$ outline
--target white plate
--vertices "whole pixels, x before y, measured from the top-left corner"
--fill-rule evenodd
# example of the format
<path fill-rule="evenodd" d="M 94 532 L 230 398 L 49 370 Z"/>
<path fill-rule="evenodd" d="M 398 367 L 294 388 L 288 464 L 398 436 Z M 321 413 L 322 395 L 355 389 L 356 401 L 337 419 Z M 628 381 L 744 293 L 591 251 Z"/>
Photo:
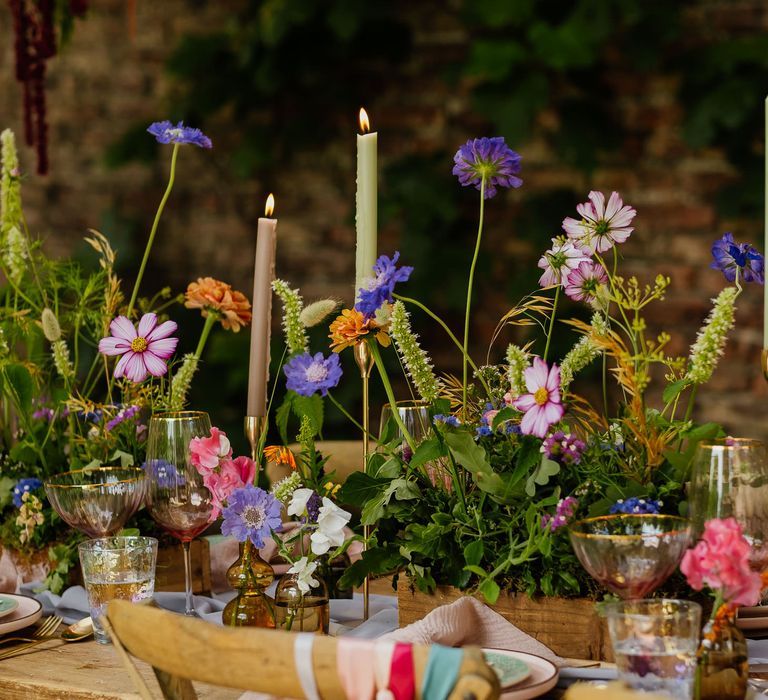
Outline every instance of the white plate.
<path fill-rule="evenodd" d="M 525 663 L 532 672 L 528 678 L 507 691 L 503 691 L 500 697 L 501 700 L 526 700 L 539 697 L 554 687 L 558 679 L 559 671 L 553 663 L 539 656 L 521 652 L 494 649 L 490 651 L 515 658 Z"/>
<path fill-rule="evenodd" d="M 18 600 L 14 597 L 7 595 L 0 595 L 0 618 L 4 617 L 12 613 L 18 606 Z"/>
<path fill-rule="evenodd" d="M 11 594 L 2 594 L 6 597 L 15 599 L 18 605 L 11 613 L 4 617 L 0 625 L 0 635 L 4 635 L 24 628 L 36 622 L 42 616 L 42 604 L 34 598 L 26 596 Z"/>

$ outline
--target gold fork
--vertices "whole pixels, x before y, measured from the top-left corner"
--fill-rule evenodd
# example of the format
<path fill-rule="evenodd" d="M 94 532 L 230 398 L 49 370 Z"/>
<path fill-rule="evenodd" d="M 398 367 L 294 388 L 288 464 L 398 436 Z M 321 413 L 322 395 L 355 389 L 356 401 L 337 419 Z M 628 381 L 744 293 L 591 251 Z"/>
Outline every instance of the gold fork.
<path fill-rule="evenodd" d="M 0 645 L 11 641 L 30 642 L 35 641 L 40 638 L 52 635 L 64 619 L 59 616 L 50 616 L 44 620 L 30 637 L 19 636 L 5 637 L 0 637 Z"/>
<path fill-rule="evenodd" d="M 34 640 L 15 646 L 0 651 L 0 660 L 12 657 L 32 647 L 54 639 L 55 631 L 62 622 L 62 618 L 58 616 L 51 616 L 40 627 L 34 636 Z"/>

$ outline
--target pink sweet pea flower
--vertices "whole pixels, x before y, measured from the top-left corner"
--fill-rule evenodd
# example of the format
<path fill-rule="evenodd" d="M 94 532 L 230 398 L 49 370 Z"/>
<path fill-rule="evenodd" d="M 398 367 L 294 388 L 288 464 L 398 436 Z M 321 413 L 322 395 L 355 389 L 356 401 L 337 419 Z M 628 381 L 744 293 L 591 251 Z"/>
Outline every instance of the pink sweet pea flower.
<path fill-rule="evenodd" d="M 191 461 L 197 469 L 199 473 L 205 475 L 209 472 L 217 468 L 221 459 L 227 459 L 231 457 L 232 452 L 229 440 L 224 432 L 213 426 L 209 437 L 195 437 L 190 441 L 189 448 L 191 455 Z"/>
<path fill-rule="evenodd" d="M 137 327 L 125 316 L 117 316 L 110 324 L 110 331 L 113 335 L 100 339 L 98 348 L 101 353 L 109 356 L 122 355 L 115 368 L 114 378 L 126 377 L 135 383 L 143 382 L 148 375 L 161 376 L 167 372 L 166 360 L 172 355 L 176 348 L 179 339 L 168 337 L 178 329 L 177 324 L 169 320 L 157 326 L 157 316 L 153 312 L 142 315 Z"/>
<path fill-rule="evenodd" d="M 214 522 L 219 516 L 223 508 L 227 506 L 230 498 L 234 492 L 252 482 L 256 472 L 256 464 L 248 457 L 239 457 L 235 460 L 226 459 L 221 462 L 221 468 L 220 472 L 212 471 L 205 473 L 203 478 L 204 484 L 212 494 L 213 509 L 209 517 L 209 522 Z"/>
<path fill-rule="evenodd" d="M 253 482 L 257 471 L 256 464 L 252 459 L 245 456 L 240 456 L 233 460 L 229 459 L 222 461 L 220 470 L 222 475 L 231 473 L 233 477 L 239 479 L 243 485 Z"/>
<path fill-rule="evenodd" d="M 705 585 L 714 590 L 719 590 L 725 602 L 734 604 L 751 606 L 757 604 L 760 598 L 762 583 L 761 575 L 751 570 L 749 563 L 750 546 L 736 520 L 732 517 L 725 519 L 713 519 L 706 522 L 704 534 L 696 546 L 685 553 L 680 565 L 680 569 L 693 589 L 700 590 Z"/>
<path fill-rule="evenodd" d="M 521 433 L 544 438 L 550 426 L 560 420 L 565 412 L 561 403 L 560 388 L 560 369 L 555 363 L 550 369 L 541 358 L 535 357 L 532 366 L 524 370 L 524 377 L 527 389 L 530 393 L 522 395 L 513 401 L 514 407 L 525 413 L 520 425 Z"/>

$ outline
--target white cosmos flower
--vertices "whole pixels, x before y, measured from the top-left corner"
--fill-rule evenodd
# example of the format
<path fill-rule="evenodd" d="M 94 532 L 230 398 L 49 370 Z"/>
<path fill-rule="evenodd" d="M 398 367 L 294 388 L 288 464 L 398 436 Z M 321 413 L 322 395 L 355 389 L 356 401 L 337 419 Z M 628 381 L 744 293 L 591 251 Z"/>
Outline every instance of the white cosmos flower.
<path fill-rule="evenodd" d="M 318 561 L 309 562 L 306 555 L 295 562 L 292 567 L 288 569 L 287 573 L 297 575 L 297 583 L 302 593 L 305 594 L 309 593 L 311 588 L 319 586 L 319 581 L 313 577 L 313 575 L 318 565 Z"/>
<path fill-rule="evenodd" d="M 335 505 L 330 499 L 324 496 L 319 512 L 317 525 L 318 529 L 310 536 L 312 552 L 318 556 L 327 553 L 331 547 L 338 547 L 342 545 L 345 539 L 344 528 L 351 518 L 351 514 Z"/>
<path fill-rule="evenodd" d="M 313 489 L 303 488 L 298 488 L 293 492 L 290 504 L 287 510 L 287 514 L 290 516 L 300 517 L 306 514 L 308 501 L 313 493 Z"/>

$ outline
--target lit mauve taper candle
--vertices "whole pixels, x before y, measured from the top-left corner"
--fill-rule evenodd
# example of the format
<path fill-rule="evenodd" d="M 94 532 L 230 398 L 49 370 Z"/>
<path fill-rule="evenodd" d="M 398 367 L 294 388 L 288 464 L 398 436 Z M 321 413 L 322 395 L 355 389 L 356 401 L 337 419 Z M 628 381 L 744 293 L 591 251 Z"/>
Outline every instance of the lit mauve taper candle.
<path fill-rule="evenodd" d="M 356 202 L 356 260 L 355 299 L 363 284 L 363 280 L 373 275 L 372 269 L 377 257 L 377 132 L 369 133 L 370 127 L 368 116 L 365 110 L 361 108 L 359 117 L 362 134 L 357 134 L 357 179 Z"/>
<path fill-rule="evenodd" d="M 274 196 L 270 193 L 265 208 L 265 217 L 258 218 L 257 241 L 255 258 L 252 309 L 247 406 L 247 416 L 266 417 L 267 403 L 267 387 L 270 355 L 269 351 L 271 323 L 271 304 L 272 294 L 271 285 L 275 275 L 276 230 L 277 219 L 269 218 L 274 210 Z"/>

